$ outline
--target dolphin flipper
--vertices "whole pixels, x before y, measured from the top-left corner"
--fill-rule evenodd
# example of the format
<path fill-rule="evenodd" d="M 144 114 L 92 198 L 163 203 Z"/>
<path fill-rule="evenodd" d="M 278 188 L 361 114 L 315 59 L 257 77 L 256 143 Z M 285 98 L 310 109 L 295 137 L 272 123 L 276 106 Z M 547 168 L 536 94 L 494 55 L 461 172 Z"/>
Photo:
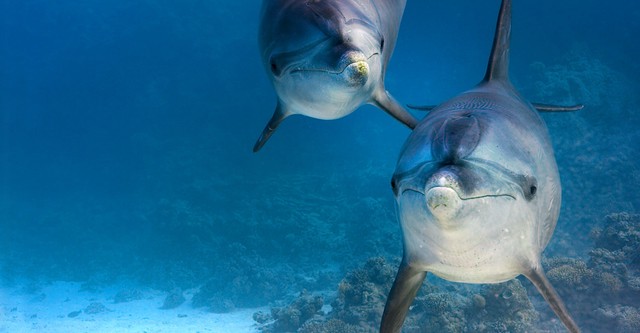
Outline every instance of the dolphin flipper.
<path fill-rule="evenodd" d="M 533 107 L 539 111 L 540 112 L 568 112 L 577 111 L 583 109 L 584 105 L 583 104 L 579 104 L 570 106 L 564 106 L 547 104 L 537 103 L 532 103 Z"/>
<path fill-rule="evenodd" d="M 409 308 L 422 284 L 425 278 L 427 273 L 412 267 L 403 261 L 398 271 L 397 275 L 388 297 L 382 317 L 380 329 L 380 333 L 398 333 L 401 329 Z"/>
<path fill-rule="evenodd" d="M 415 118 L 403 107 L 383 88 L 377 90 L 374 94 L 373 99 L 373 104 L 380 108 L 404 124 L 411 129 L 414 129 L 418 122 L 416 118 Z"/>
<path fill-rule="evenodd" d="M 253 152 L 259 151 L 274 132 L 279 125 L 289 114 L 284 111 L 281 102 L 278 102 L 276 108 L 272 117 L 267 124 L 261 134 L 261 135 L 255 144 L 253 148 Z"/>
<path fill-rule="evenodd" d="M 578 327 L 571 317 L 563 302 L 551 284 L 546 277 L 544 272 L 540 265 L 538 265 L 530 271 L 524 274 L 533 284 L 539 291 L 555 313 L 562 322 L 571 333 L 579 333 L 580 331 Z"/>

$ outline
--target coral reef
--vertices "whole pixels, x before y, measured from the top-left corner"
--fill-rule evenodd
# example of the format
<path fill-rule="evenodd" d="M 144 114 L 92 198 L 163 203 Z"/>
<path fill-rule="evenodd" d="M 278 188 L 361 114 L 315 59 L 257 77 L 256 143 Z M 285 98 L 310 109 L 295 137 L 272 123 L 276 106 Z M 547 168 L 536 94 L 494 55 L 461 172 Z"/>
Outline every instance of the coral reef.
<path fill-rule="evenodd" d="M 615 305 L 607 305 L 598 309 L 595 313 L 595 317 L 600 323 L 601 327 L 606 327 L 610 332 L 629 333 L 635 333 L 640 332 L 640 310 L 637 308 L 629 306 Z"/>
<path fill-rule="evenodd" d="M 640 280 L 640 267 L 638 259 L 638 251 L 640 247 L 640 215 L 624 213 L 606 215 L 603 229 L 596 229 L 591 233 L 595 243 L 594 249 L 590 251 L 588 261 L 576 259 L 560 258 L 548 259 L 544 261 L 548 277 L 562 296 L 578 322 L 589 328 L 594 332 L 608 332 L 612 324 L 620 329 L 614 331 L 637 332 L 640 325 L 640 318 L 637 314 L 640 308 L 640 290 L 637 285 Z M 552 316 L 548 309 L 545 315 Z"/>
<path fill-rule="evenodd" d="M 331 313 L 325 316 L 321 316 L 319 311 L 322 306 L 322 299 L 317 297 L 313 298 L 306 292 L 301 293 L 300 297 L 287 307 L 283 308 L 272 308 L 272 317 L 275 321 L 270 324 L 262 326 L 261 331 L 270 333 L 295 331 L 300 328 L 300 332 L 315 333 L 323 332 L 327 333 L 338 332 L 370 332 L 376 330 L 383 310 L 387 294 L 391 287 L 397 266 L 388 264 L 383 257 L 375 257 L 368 260 L 363 266 L 348 273 L 338 286 L 337 296 L 331 304 L 332 308 Z M 264 313 L 254 313 L 254 319 L 258 322 L 267 322 Z"/>
<path fill-rule="evenodd" d="M 452 291 L 433 291 L 425 293 L 416 298 L 405 327 L 406 332 L 422 332 L 426 326 L 431 330 L 441 332 L 531 332 L 538 314 L 529 300 L 525 289 L 519 280 L 515 279 L 504 283 L 483 285 L 479 287 L 462 288 Z"/>
<path fill-rule="evenodd" d="M 615 265 L 611 266 L 612 263 L 624 265 L 629 269 L 636 271 L 640 268 L 640 215 L 623 212 L 606 216 L 605 226 L 603 230 L 595 230 L 593 234 L 596 249 L 601 251 L 597 253 L 591 253 L 591 265 L 605 267 L 608 271 L 617 272 Z"/>
<path fill-rule="evenodd" d="M 475 332 L 527 332 L 532 331 L 535 321 L 538 317 L 538 313 L 534 308 L 528 297 L 527 291 L 518 279 L 514 279 L 504 283 L 485 285 L 481 289 L 480 295 L 476 295 L 472 296 L 474 305 L 467 310 L 467 314 L 470 315 L 469 324 L 466 331 Z M 476 311 L 483 303 L 485 304 L 481 311 Z M 484 298 L 484 303 L 479 297 Z"/>
<path fill-rule="evenodd" d="M 338 319 L 331 319 L 327 321 L 317 321 L 311 320 L 306 322 L 298 331 L 298 333 L 360 333 L 371 332 L 369 331 L 365 331 L 363 328 L 348 324 Z"/>
<path fill-rule="evenodd" d="M 519 280 L 513 280 L 502 284 L 485 285 L 477 288 L 455 288 L 452 283 L 444 290 L 430 283 L 424 285 L 414 303 L 403 328 L 404 332 L 423 332 L 427 327 L 435 332 L 530 332 L 538 316 Z M 303 316 L 301 310 L 310 301 L 304 301 L 304 294 L 287 308 L 273 308 L 271 318 L 260 312 L 253 315 L 256 321 L 263 324 L 262 331 L 272 333 L 296 331 L 310 333 L 356 332 L 377 332 L 387 295 L 393 281 L 398 264 L 390 264 L 382 257 L 375 257 L 368 260 L 363 266 L 348 273 L 339 285 L 336 297 L 332 303 L 332 311 L 324 316 Z M 268 323 L 270 319 L 274 319 L 274 323 Z"/>
<path fill-rule="evenodd" d="M 390 265 L 383 257 L 376 257 L 368 260 L 363 267 L 354 270 L 348 273 L 338 286 L 338 294 L 335 300 L 331 303 L 333 310 L 331 313 L 331 317 L 352 325 L 370 330 L 376 330 L 381 317 L 388 292 L 391 288 L 395 275 L 397 269 L 397 265 Z"/>
<path fill-rule="evenodd" d="M 194 306 L 199 307 L 204 306 L 215 312 L 228 312 L 237 307 L 252 307 L 264 304 L 271 300 L 283 298 L 285 294 L 295 283 L 296 278 L 290 267 L 283 265 L 272 265 L 255 253 L 250 253 L 243 245 L 235 243 L 230 245 L 229 253 L 233 253 L 233 257 L 224 262 L 225 266 L 221 267 L 219 272 L 206 282 L 194 296 L 192 300 Z"/>
<path fill-rule="evenodd" d="M 285 307 L 272 307 L 270 318 L 262 312 L 258 312 L 254 314 L 254 320 L 263 325 L 261 328 L 262 332 L 268 333 L 285 332 L 296 332 L 308 321 L 323 314 L 321 310 L 324 304 L 322 296 L 313 296 L 304 289 L 292 303 Z M 306 330 L 318 329 L 307 326 Z M 272 323 L 269 319 L 273 319 Z M 268 321 L 269 323 L 265 325 Z"/>
<path fill-rule="evenodd" d="M 406 328 L 408 332 L 419 332 L 421 327 L 428 327 L 438 332 L 463 332 L 466 326 L 465 309 L 468 305 L 469 301 L 465 297 L 447 292 L 435 292 L 417 297 L 413 304 L 413 308 L 410 313 L 411 318 L 407 320 Z"/>

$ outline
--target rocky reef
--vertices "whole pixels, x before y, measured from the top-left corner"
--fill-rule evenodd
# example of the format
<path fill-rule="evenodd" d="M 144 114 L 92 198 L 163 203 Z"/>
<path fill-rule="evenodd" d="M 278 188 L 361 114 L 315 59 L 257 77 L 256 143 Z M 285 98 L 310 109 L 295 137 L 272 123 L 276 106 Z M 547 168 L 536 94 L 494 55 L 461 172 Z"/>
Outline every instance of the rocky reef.
<path fill-rule="evenodd" d="M 270 333 L 273 332 L 294 332 L 299 330 L 305 323 L 309 322 L 304 329 L 308 332 L 314 332 L 315 329 L 311 321 L 318 318 L 323 315 L 322 309 L 324 302 L 322 296 L 313 296 L 304 289 L 292 303 L 285 307 L 272 307 L 270 316 L 260 311 L 254 314 L 254 320 L 263 325 L 262 332 Z"/>
<path fill-rule="evenodd" d="M 423 286 L 419 295 L 414 302 L 404 327 L 404 332 L 423 332 L 425 327 L 437 332 L 526 332 L 531 330 L 537 316 L 524 288 L 518 280 L 476 288 L 444 283 L 436 280 L 437 286 L 428 282 Z M 287 332 L 323 333 L 344 332 L 377 332 L 387 296 L 390 289 L 398 266 L 398 262 L 390 263 L 382 257 L 370 258 L 362 267 L 349 272 L 339 284 L 335 299 L 331 302 L 332 309 L 328 314 L 318 313 L 306 322 L 300 322 L 302 310 L 308 303 L 303 295 L 284 310 L 275 307 L 270 318 L 274 321 L 263 326 L 261 331 L 270 333 Z M 255 317 L 257 321 L 265 323 L 264 314 L 257 313 Z"/>
<path fill-rule="evenodd" d="M 457 286 L 450 285 L 444 288 L 438 287 L 425 288 L 414 302 L 405 326 L 405 332 L 423 332 L 426 327 L 435 332 L 528 332 L 532 330 L 538 315 L 532 304 L 528 299 L 527 292 L 518 279 L 514 279 L 505 283 L 476 286 L 461 285 Z"/>
<path fill-rule="evenodd" d="M 617 213 L 606 216 L 603 229 L 596 229 L 591 233 L 595 246 L 589 253 L 589 260 L 562 258 L 552 258 L 544 262 L 550 280 L 562 296 L 578 322 L 583 324 L 585 332 L 638 332 L 640 325 L 640 249 L 640 215 L 627 213 Z M 551 315 L 549 311 L 545 311 L 546 316 Z"/>
<path fill-rule="evenodd" d="M 595 229 L 591 233 L 594 245 L 589 254 L 589 260 L 559 257 L 547 258 L 543 262 L 549 279 L 556 288 L 584 332 L 619 332 L 628 333 L 640 331 L 640 215 L 627 213 L 606 215 L 603 229 Z M 418 333 L 428 329 L 434 332 L 563 332 L 564 329 L 538 292 L 526 279 L 520 278 L 498 284 L 474 285 L 450 283 L 431 276 L 421 289 L 413 304 L 405 323 L 403 332 Z M 261 318 L 263 332 L 275 333 L 282 332 L 328 333 L 339 332 L 373 332 L 377 330 L 386 299 L 397 270 L 398 262 L 390 262 L 381 257 L 370 258 L 363 266 L 346 274 L 339 284 L 328 313 L 321 312 L 322 300 L 311 296 L 305 291 L 286 308 L 274 308 L 270 316 L 256 314 L 256 318 Z"/>
<path fill-rule="evenodd" d="M 350 272 L 340 281 L 335 298 L 331 303 L 331 312 L 327 314 L 319 311 L 322 304 L 321 299 L 315 298 L 311 299 L 308 293 L 304 292 L 286 308 L 272 308 L 270 319 L 265 318 L 264 313 L 255 313 L 254 318 L 257 322 L 267 323 L 261 328 L 263 332 L 273 333 L 298 331 L 307 333 L 358 332 L 368 332 L 375 331 L 383 311 L 386 294 L 391 287 L 397 266 L 389 264 L 383 257 L 371 258 L 361 267 Z M 315 304 L 314 311 L 315 316 L 310 316 L 309 304 Z M 304 312 L 308 315 L 301 316 Z M 273 321 L 268 324 L 269 319 Z"/>
<path fill-rule="evenodd" d="M 382 315 L 387 294 L 391 287 L 397 269 L 397 265 L 389 264 L 383 257 L 375 257 L 368 260 L 362 267 L 349 272 L 339 284 L 336 299 L 331 303 L 333 310 L 330 314 L 332 318 L 340 320 L 346 323 L 361 327 L 368 329 L 373 329 L 377 327 L 377 323 Z"/>
<path fill-rule="evenodd" d="M 249 251 L 240 244 L 235 243 L 230 245 L 229 253 L 234 253 L 233 257 L 222 263 L 221 271 L 206 282 L 193 297 L 192 304 L 196 307 L 205 307 L 214 312 L 228 312 L 238 307 L 252 307 L 264 304 L 271 300 L 283 298 L 291 285 L 295 284 L 296 279 L 291 268 L 285 265 L 274 266 L 256 254 Z"/>

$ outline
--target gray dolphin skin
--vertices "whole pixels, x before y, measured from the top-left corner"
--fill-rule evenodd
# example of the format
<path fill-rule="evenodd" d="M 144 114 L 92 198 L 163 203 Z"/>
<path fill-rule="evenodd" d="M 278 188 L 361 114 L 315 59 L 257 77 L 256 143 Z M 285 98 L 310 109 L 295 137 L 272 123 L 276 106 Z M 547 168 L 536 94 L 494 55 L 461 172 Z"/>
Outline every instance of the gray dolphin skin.
<path fill-rule="evenodd" d="M 541 253 L 549 242 L 557 223 L 561 200 L 560 180 L 547 128 L 534 106 L 522 98 L 509 81 L 508 72 L 511 20 L 511 0 L 503 0 L 501 6 L 491 54 L 485 77 L 477 86 L 437 106 L 417 125 L 402 149 L 392 181 L 403 237 L 403 259 L 386 303 L 381 323 L 380 333 L 400 332 L 410 306 L 428 272 L 450 281 L 468 283 L 501 283 L 523 274 L 532 282 L 570 332 L 580 331 L 544 274 L 541 264 Z M 563 111 L 582 108 L 540 105 L 541 111 Z"/>
<path fill-rule="evenodd" d="M 413 130 L 418 121 L 409 113 L 385 90 L 384 83 L 385 72 L 395 46 L 399 27 L 407 0 L 264 0 L 262 9 L 259 42 L 263 64 L 278 96 L 278 102 L 274 113 L 253 148 L 254 153 L 261 148 L 285 118 L 294 114 L 300 114 L 319 119 L 331 120 L 346 116 L 362 105 L 368 103 L 376 105 Z"/>

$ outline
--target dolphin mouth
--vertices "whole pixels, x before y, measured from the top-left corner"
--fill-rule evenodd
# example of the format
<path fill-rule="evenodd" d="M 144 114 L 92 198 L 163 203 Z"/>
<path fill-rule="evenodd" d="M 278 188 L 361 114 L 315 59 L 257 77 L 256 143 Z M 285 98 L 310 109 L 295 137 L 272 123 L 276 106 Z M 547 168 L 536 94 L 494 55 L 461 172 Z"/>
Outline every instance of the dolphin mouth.
<path fill-rule="evenodd" d="M 511 200 L 517 200 L 520 196 L 515 176 L 506 173 L 502 170 L 497 174 L 491 174 L 492 169 L 482 163 L 473 163 L 479 169 L 470 176 L 467 176 L 465 180 L 459 178 L 460 172 L 465 173 L 464 169 L 452 170 L 443 170 L 441 164 L 428 162 L 417 166 L 407 171 L 395 174 L 392 180 L 392 186 L 396 195 L 401 195 L 408 191 L 415 192 L 425 196 L 431 189 L 448 189 L 454 192 L 458 199 L 465 201 L 492 198 L 505 198 Z"/>
<path fill-rule="evenodd" d="M 427 192 L 432 189 L 443 188 L 448 188 L 454 191 L 460 200 L 466 201 L 469 200 L 473 200 L 487 198 L 498 198 L 500 197 L 505 198 L 509 198 L 515 200 L 517 199 L 514 195 L 506 193 L 500 194 L 484 194 L 472 196 L 464 196 L 460 195 L 460 193 L 453 188 L 448 186 L 433 186 L 435 187 L 428 188 L 425 192 L 425 193 L 429 193 Z"/>
<path fill-rule="evenodd" d="M 424 191 L 418 190 L 414 188 L 407 188 L 403 189 L 402 194 L 409 191 L 418 193 L 426 196 L 426 195 L 430 190 L 447 189 L 453 191 L 460 200 L 465 201 L 480 199 L 487 198 L 508 198 L 516 201 L 516 197 L 514 195 L 506 193 L 500 194 L 486 194 L 471 196 L 463 196 L 454 188 L 450 186 L 441 186 L 437 185 L 425 189 Z"/>
<path fill-rule="evenodd" d="M 380 56 L 380 53 L 376 52 L 365 58 L 359 59 L 355 59 L 352 61 L 346 63 L 341 67 L 337 69 L 320 68 L 316 68 L 310 67 L 312 68 L 295 67 L 290 70 L 288 74 L 305 73 L 314 73 L 312 72 L 331 74 L 336 75 L 340 75 L 345 73 L 350 66 L 356 65 L 362 63 L 368 63 L 370 59 L 376 56 Z"/>

